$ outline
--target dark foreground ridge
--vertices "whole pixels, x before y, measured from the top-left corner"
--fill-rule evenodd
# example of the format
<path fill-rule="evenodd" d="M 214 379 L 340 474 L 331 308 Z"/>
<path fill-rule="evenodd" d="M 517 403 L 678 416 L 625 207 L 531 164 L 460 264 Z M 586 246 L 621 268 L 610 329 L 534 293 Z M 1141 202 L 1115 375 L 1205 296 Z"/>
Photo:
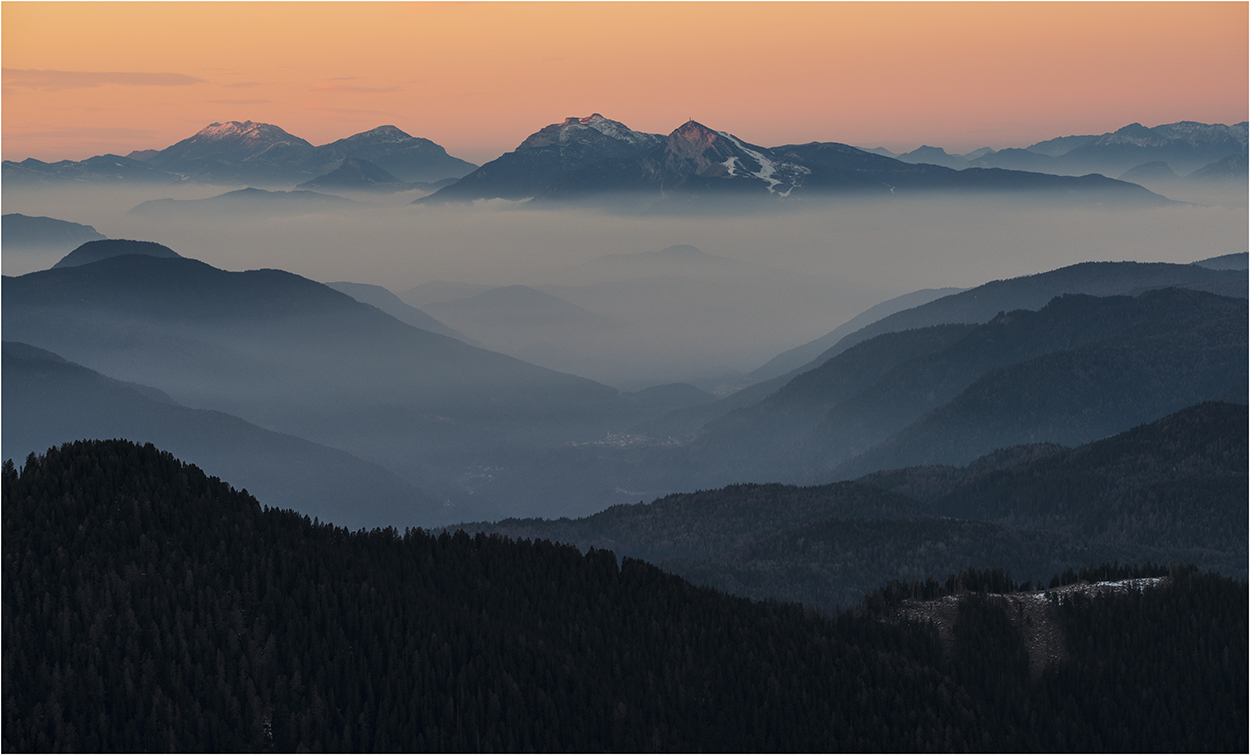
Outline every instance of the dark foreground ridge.
<path fill-rule="evenodd" d="M 6 750 L 505 750 L 748 751 L 1077 750 L 1245 751 L 1247 747 L 1247 584 L 1178 567 L 1155 587 L 1052 601 L 1048 609 L 1068 646 L 1067 658 L 1032 674 L 1025 642 L 1001 599 L 964 593 L 947 645 L 934 624 L 897 619 L 898 591 L 883 593 L 879 606 L 825 616 L 792 604 L 756 603 L 696 587 L 640 561 L 538 541 L 387 530 L 349 532 L 290 512 L 263 508 L 250 496 L 153 447 L 121 441 L 81 441 L 3 468 L 3 724 L 0 745 Z M 1009 576 L 964 575 L 949 582 L 956 590 L 1013 586 Z"/>

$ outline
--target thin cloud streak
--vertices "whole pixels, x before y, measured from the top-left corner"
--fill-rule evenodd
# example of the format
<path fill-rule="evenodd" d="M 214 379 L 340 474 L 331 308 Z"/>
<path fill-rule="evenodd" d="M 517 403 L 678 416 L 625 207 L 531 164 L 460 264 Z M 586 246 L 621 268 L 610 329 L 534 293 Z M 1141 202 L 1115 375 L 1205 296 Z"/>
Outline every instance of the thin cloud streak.
<path fill-rule="evenodd" d="M 184 74 L 171 73 L 119 72 L 95 72 L 5 68 L 2 72 L 4 87 L 31 89 L 43 91 L 95 88 L 108 85 L 121 86 L 187 86 L 204 83 L 204 79 Z"/>

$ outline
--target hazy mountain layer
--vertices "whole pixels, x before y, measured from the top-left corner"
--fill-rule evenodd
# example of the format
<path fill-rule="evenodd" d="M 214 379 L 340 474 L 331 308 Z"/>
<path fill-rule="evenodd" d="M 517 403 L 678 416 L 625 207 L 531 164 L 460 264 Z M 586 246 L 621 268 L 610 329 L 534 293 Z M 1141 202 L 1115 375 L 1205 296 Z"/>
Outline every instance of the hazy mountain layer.
<path fill-rule="evenodd" d="M 480 345 L 421 310 L 404 302 L 388 289 L 378 285 L 347 282 L 327 282 L 326 285 L 363 303 L 374 306 L 398 320 L 421 329 L 459 339 L 473 345 Z"/>
<path fill-rule="evenodd" d="M 921 581 L 967 567 L 1007 569 L 1018 580 L 1043 580 L 1081 563 L 1187 560 L 1234 575 L 1245 575 L 1246 530 L 1246 405 L 1202 404 L 1115 436 L 1071 450 L 1053 446 L 1003 449 L 963 467 L 922 467 L 876 473 L 858 481 L 821 486 L 741 485 L 664 497 L 649 504 L 622 505 L 580 519 L 517 519 L 462 525 L 465 529 L 602 548 L 652 561 L 695 582 L 756 599 L 795 600 L 830 608 L 856 604 L 879 580 Z M 864 486 L 882 488 L 898 496 L 873 496 Z"/>
<path fill-rule="evenodd" d="M 468 503 L 481 479 L 489 480 L 498 468 L 526 463 L 518 454 L 569 440 L 601 437 L 606 427 L 646 415 L 607 386 L 537 367 L 410 326 L 321 284 L 273 269 L 230 274 L 193 260 L 124 256 L 74 268 L 45 271 L 3 280 L 5 337 L 38 345 L 112 377 L 159 387 L 187 406 L 222 410 L 264 427 L 336 447 L 381 464 L 418 485 L 428 480 L 438 495 Z"/>
<path fill-rule="evenodd" d="M 52 266 L 55 269 L 60 268 L 75 267 L 114 257 L 126 255 L 136 255 L 167 258 L 181 258 L 177 253 L 165 246 L 154 242 L 119 239 L 102 239 L 81 244 Z"/>
<path fill-rule="evenodd" d="M 1133 318 L 1122 331 L 1095 340 L 988 371 L 950 401 L 875 448 L 842 465 L 830 461 L 828 441 L 841 434 L 846 421 L 834 411 L 804 443 L 825 459 L 823 469 L 837 466 L 836 476 L 854 477 L 878 469 L 933 463 L 961 464 L 997 448 L 1025 443 L 1049 442 L 1072 446 L 1101 438 L 1205 400 L 1221 399 L 1236 389 L 1244 393 L 1249 359 L 1245 301 L 1171 289 L 1141 294 L 1127 312 L 1108 314 Z M 1090 322 L 1106 316 L 1088 312 Z"/>
<path fill-rule="evenodd" d="M 175 184 L 189 181 L 225 185 L 289 186 L 330 172 L 347 159 L 365 160 L 405 182 L 434 181 L 462 176 L 477 166 L 446 154 L 445 149 L 427 139 L 412 137 L 394 126 L 383 126 L 317 147 L 275 125 L 248 121 L 210 124 L 197 133 L 166 148 L 138 150 L 125 157 L 114 155 L 95 156 L 86 160 L 47 163 L 31 158 L 21 162 L 3 161 L 3 181 L 23 185 L 44 185 L 60 183 L 158 183 Z"/>
<path fill-rule="evenodd" d="M 0 237 L 6 252 L 25 251 L 58 251 L 67 253 L 87 241 L 99 240 L 106 238 L 90 226 L 48 217 L 32 217 L 17 213 L 6 213 L 1 220 Z"/>
<path fill-rule="evenodd" d="M 250 492 L 268 506 L 287 508 L 350 527 L 405 526 L 439 519 L 435 504 L 428 496 L 381 467 L 336 450 L 287 435 L 266 430 L 224 413 L 183 407 L 155 388 L 117 381 L 40 349 L 6 341 L 3 354 L 4 394 L 3 457 L 19 461 L 60 444 L 88 438 L 123 438 L 139 443 L 153 443 L 196 461 L 207 473 L 227 479 Z"/>

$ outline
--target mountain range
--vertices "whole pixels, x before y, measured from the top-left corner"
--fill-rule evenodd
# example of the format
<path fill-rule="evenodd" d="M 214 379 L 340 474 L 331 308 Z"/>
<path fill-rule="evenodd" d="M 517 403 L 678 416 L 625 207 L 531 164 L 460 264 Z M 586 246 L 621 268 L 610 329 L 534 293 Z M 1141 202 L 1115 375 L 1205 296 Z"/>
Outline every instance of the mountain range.
<path fill-rule="evenodd" d="M 803 602 L 831 609 L 856 604 L 883 579 L 912 583 L 970 567 L 1003 569 L 1019 580 L 1046 581 L 1072 563 L 1137 562 L 1184 559 L 1230 574 L 1245 575 L 1247 405 L 1205 402 L 1078 448 L 1035 444 L 1003 448 L 962 466 L 921 466 L 883 471 L 852 481 L 805 487 L 777 484 L 742 484 L 669 495 L 649 503 L 619 505 L 577 519 L 512 519 L 456 525 L 468 532 L 487 532 L 514 538 L 563 542 L 647 560 L 688 579 L 745 597 Z"/>
<path fill-rule="evenodd" d="M 229 273 L 189 258 L 151 256 L 147 244 L 133 243 L 129 252 L 75 267 L 63 267 L 3 279 L 5 338 L 32 345 L 113 379 L 155 387 L 185 407 L 221 411 L 260 427 L 335 448 L 381 466 L 440 500 L 487 512 L 508 498 L 485 500 L 480 491 L 500 469 L 526 469 L 543 476 L 528 460 L 551 444 L 593 440 L 672 407 L 671 403 L 639 401 L 593 381 L 545 369 L 407 324 L 326 286 L 276 269 Z"/>
<path fill-rule="evenodd" d="M 1137 122 L 1106 134 L 1059 137 L 1025 147 L 996 150 L 984 148 L 965 155 L 948 154 L 943 148 L 926 145 L 907 153 L 896 154 L 877 147 L 872 151 L 910 163 L 929 163 L 957 169 L 976 167 L 1032 171 L 1066 175 L 1082 175 L 1095 172 L 1129 181 L 1135 180 L 1127 172 L 1152 163 L 1161 163 L 1172 175 L 1189 174 L 1201 179 L 1203 172 L 1217 173 L 1219 165 L 1227 165 L 1229 159 L 1247 155 L 1248 123 L 1244 121 L 1231 126 L 1183 121 L 1149 128 Z M 1227 177 L 1245 179 L 1246 171 L 1242 159 Z"/>
<path fill-rule="evenodd" d="M 548 125 L 523 140 L 517 148 L 480 167 L 448 155 L 441 146 L 386 125 L 317 147 L 275 125 L 249 121 L 214 123 L 170 147 L 50 163 L 34 159 L 3 162 L 3 180 L 17 186 L 70 180 L 77 183 L 203 183 L 350 191 L 394 192 L 410 188 L 434 192 L 419 203 L 463 202 L 477 199 L 538 200 L 543 202 L 632 201 L 673 208 L 710 198 L 783 198 L 847 193 L 883 196 L 921 192 L 1036 192 L 1055 200 L 1150 204 L 1164 201 L 1139 186 L 1111 179 L 1150 163 L 1165 163 L 1171 172 L 1190 173 L 1195 181 L 1244 179 L 1247 126 L 1181 122 L 1148 128 L 1135 123 L 1108 134 L 1060 137 L 1021 148 L 981 149 L 962 157 L 928 145 L 904 154 L 827 142 L 764 147 L 691 120 L 666 135 L 639 132 L 597 113 Z"/>
<path fill-rule="evenodd" d="M 454 184 L 414 201 L 420 205 L 483 199 L 532 199 L 543 202 L 620 201 L 663 202 L 670 207 L 711 198 L 785 199 L 791 197 L 850 194 L 884 196 L 928 191 L 981 192 L 1038 192 L 1045 197 L 1062 200 L 1084 197 L 1105 201 L 1143 204 L 1166 203 L 1162 198 L 1134 185 L 1099 176 L 1065 177 L 990 168 L 956 170 L 928 164 L 912 164 L 837 143 L 815 143 L 767 148 L 690 120 L 665 137 L 636 131 L 596 113 L 586 118 L 570 118 L 544 128 L 527 138 L 513 151 L 487 163 Z"/>
<path fill-rule="evenodd" d="M 317 147 L 275 125 L 248 121 L 231 121 L 208 125 L 195 134 L 164 149 L 135 151 L 126 156 L 106 155 L 83 160 L 48 163 L 31 158 L 19 162 L 3 161 L 3 180 L 20 184 L 33 184 L 59 181 L 168 183 L 195 182 L 226 185 L 287 186 L 334 173 L 350 160 L 364 161 L 402 182 L 434 182 L 449 178 L 457 178 L 473 170 L 476 166 L 447 154 L 445 149 L 426 138 L 414 137 L 393 126 L 383 126 Z"/>

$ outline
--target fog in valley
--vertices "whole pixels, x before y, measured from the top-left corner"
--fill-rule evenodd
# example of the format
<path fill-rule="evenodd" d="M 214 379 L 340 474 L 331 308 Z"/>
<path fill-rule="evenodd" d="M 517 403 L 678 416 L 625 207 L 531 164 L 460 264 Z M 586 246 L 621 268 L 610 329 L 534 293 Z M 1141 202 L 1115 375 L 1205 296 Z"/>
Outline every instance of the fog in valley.
<path fill-rule="evenodd" d="M 975 197 L 816 200 L 785 211 L 727 209 L 710 215 L 550 208 L 500 200 L 441 206 L 410 206 L 423 192 L 348 195 L 353 202 L 315 213 L 275 206 L 264 198 L 230 209 L 185 205 L 130 212 L 153 199 L 195 200 L 217 196 L 235 187 L 189 186 L 26 188 L 4 192 L 4 212 L 46 216 L 90 225 L 107 237 L 157 241 L 184 255 L 226 270 L 277 268 L 322 282 L 378 284 L 483 347 L 629 391 L 681 381 L 719 395 L 742 386 L 744 376 L 781 352 L 819 337 L 878 302 L 919 289 L 976 285 L 1091 260 L 1187 262 L 1246 249 L 1247 212 L 1237 192 L 1214 197 L 1223 204 L 1154 207 L 1040 204 L 1036 200 Z M 14 251 L 5 246 L 3 272 L 10 276 L 50 267 L 65 251 Z"/>

